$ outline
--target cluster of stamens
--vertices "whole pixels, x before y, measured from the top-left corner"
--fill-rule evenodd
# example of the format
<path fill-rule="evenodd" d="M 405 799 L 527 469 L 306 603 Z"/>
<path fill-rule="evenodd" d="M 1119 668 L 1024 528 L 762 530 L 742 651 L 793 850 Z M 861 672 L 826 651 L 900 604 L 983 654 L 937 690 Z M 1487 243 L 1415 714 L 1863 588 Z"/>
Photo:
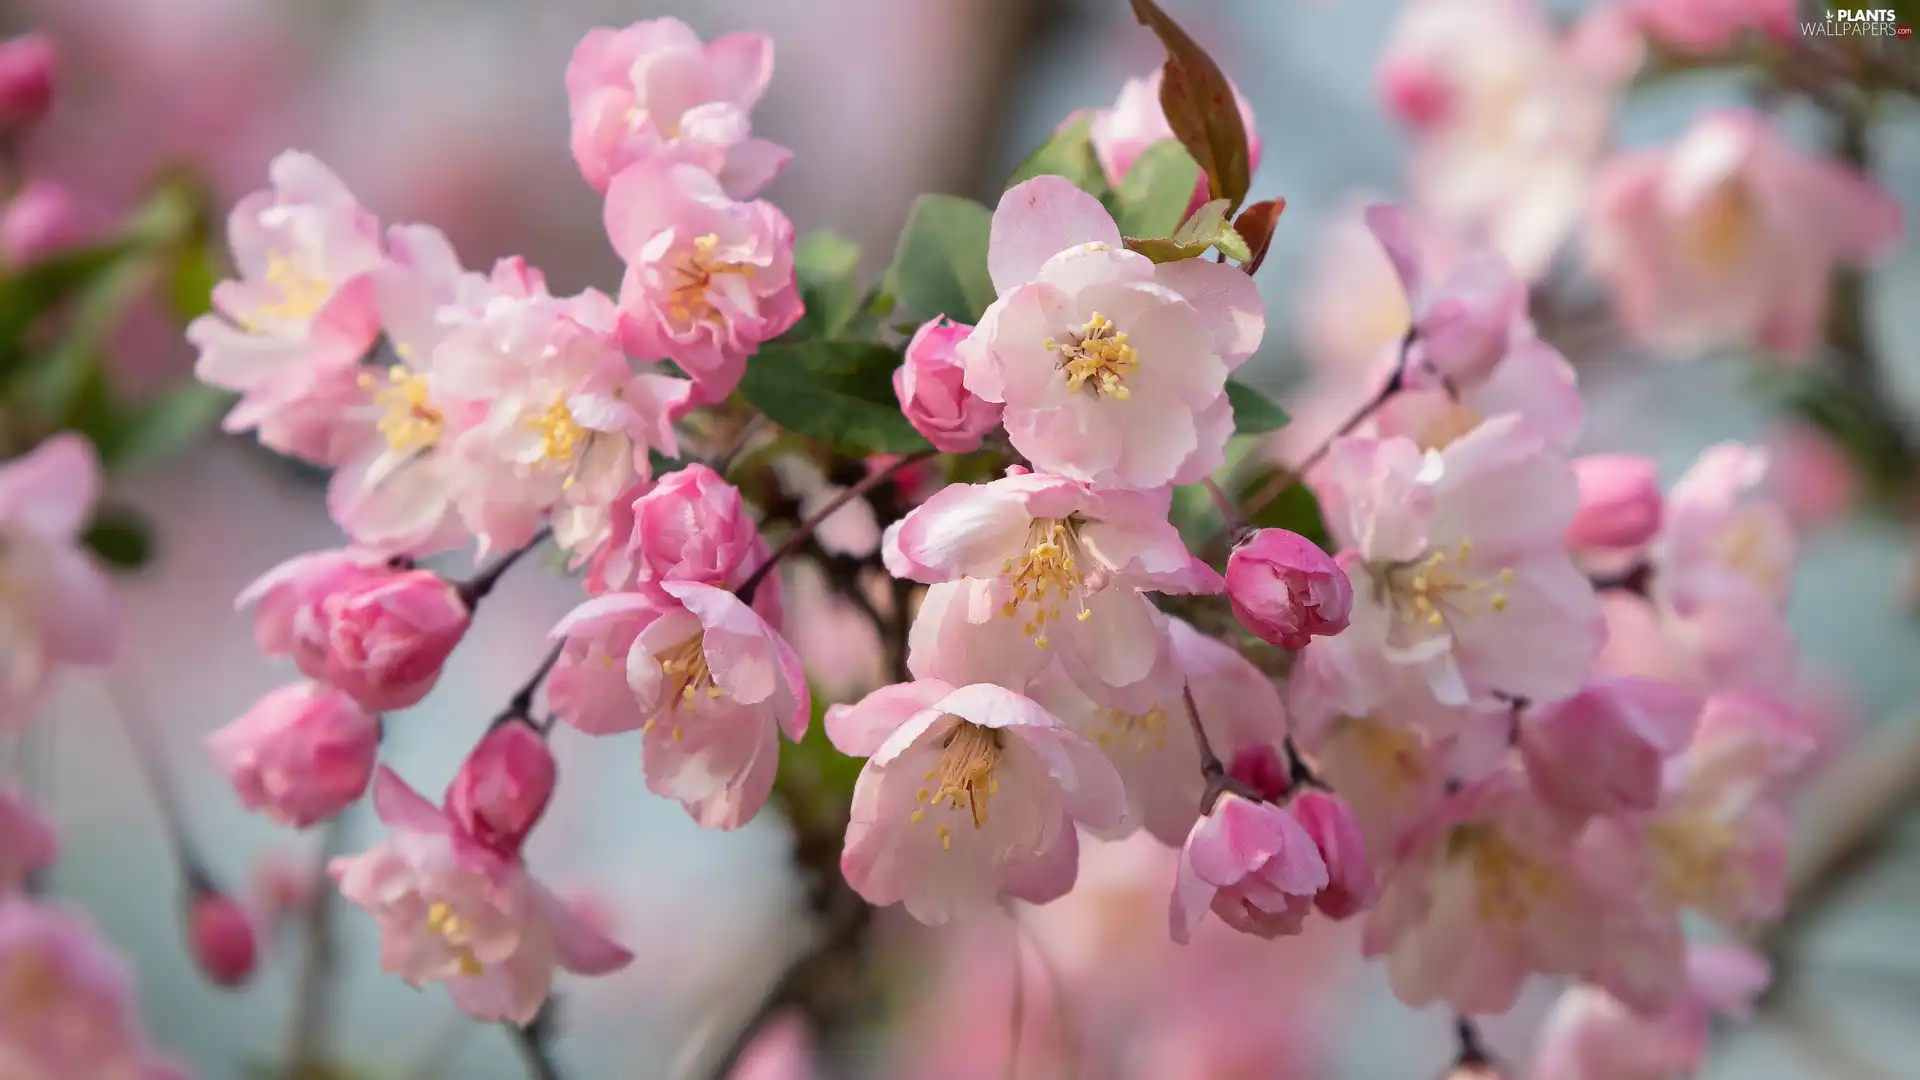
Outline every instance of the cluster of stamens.
<path fill-rule="evenodd" d="M 1736 845 L 1737 837 L 1729 824 L 1698 813 L 1663 819 L 1647 827 L 1645 837 L 1660 880 L 1673 897 L 1684 904 L 1703 906 L 1711 901 L 1715 894 L 1729 887 L 1729 875 L 1735 871 L 1727 857 Z"/>
<path fill-rule="evenodd" d="M 1350 736 L 1370 768 L 1381 777 L 1384 788 L 1391 795 L 1424 784 L 1427 775 L 1416 736 L 1407 731 L 1393 727 L 1372 716 L 1348 719 L 1341 724 L 1342 733 Z"/>
<path fill-rule="evenodd" d="M 673 320 L 686 326 L 696 322 L 717 322 L 721 317 L 708 296 L 709 286 L 716 275 L 734 274 L 751 279 L 756 270 L 754 265 L 718 262 L 713 258 L 719 242 L 717 235 L 709 233 L 695 239 L 693 249 L 680 254 L 671 269 L 675 279 L 670 295 L 668 309 Z"/>
<path fill-rule="evenodd" d="M 1107 396 L 1124 401 L 1131 396 L 1124 379 L 1139 368 L 1139 356 L 1125 332 L 1115 332 L 1113 321 L 1095 311 L 1082 327 L 1064 343 L 1049 337 L 1043 343 L 1048 350 L 1060 354 L 1055 366 L 1066 374 L 1068 393 L 1084 391 L 1097 396 Z"/>
<path fill-rule="evenodd" d="M 330 283 L 309 273 L 286 256 L 277 252 L 270 254 L 262 279 L 280 292 L 280 299 L 258 305 L 243 323 L 248 330 L 257 330 L 259 322 L 267 320 L 299 321 L 309 319 L 319 311 L 333 291 Z"/>
<path fill-rule="evenodd" d="M 1023 555 L 1004 559 L 1001 570 L 1010 581 L 1013 597 L 1001 607 L 1004 617 L 1015 617 L 1023 604 L 1033 604 L 1032 616 L 1023 624 L 1023 630 L 1041 650 L 1049 647 L 1046 626 L 1060 617 L 1061 604 L 1069 600 L 1085 585 L 1087 573 L 1084 556 L 1070 520 L 1034 519 L 1029 528 L 1027 551 Z M 1083 606 L 1076 617 L 1084 621 L 1092 614 Z"/>
<path fill-rule="evenodd" d="M 1096 715 L 1096 728 L 1093 734 L 1094 741 L 1102 749 L 1128 748 L 1137 753 L 1162 748 L 1165 744 L 1167 733 L 1166 710 L 1160 706 L 1155 706 L 1146 712 L 1137 714 L 1111 707 L 1101 708 Z"/>
<path fill-rule="evenodd" d="M 374 395 L 375 404 L 386 410 L 376 426 L 394 452 L 418 451 L 433 446 L 440 440 L 444 430 L 444 417 L 438 409 L 429 404 L 430 384 L 427 375 L 413 371 L 403 365 L 394 365 L 387 370 L 385 384 Z M 374 387 L 379 381 L 372 373 L 359 375 L 358 382 L 363 387 Z"/>
<path fill-rule="evenodd" d="M 547 460 L 569 462 L 573 460 L 579 447 L 589 436 L 588 431 L 579 424 L 568 406 L 564 395 L 559 395 L 545 410 L 526 419 L 525 423 L 542 437 L 542 453 Z"/>
<path fill-rule="evenodd" d="M 924 819 L 927 808 L 944 805 L 951 809 L 967 808 L 975 829 L 984 827 L 988 819 L 989 801 L 1000 790 L 995 771 L 1002 752 L 1002 735 L 995 730 L 961 720 L 944 739 L 940 758 L 935 768 L 927 771 L 922 778 L 928 784 L 917 791 L 917 805 L 910 815 L 910 821 L 917 824 Z M 944 849 L 951 850 L 951 832 L 945 823 L 936 828 Z"/>
<path fill-rule="evenodd" d="M 428 910 L 426 927 L 429 933 L 442 939 L 454 953 L 460 975 L 470 977 L 481 975 L 484 968 L 467 942 L 473 929 L 470 922 L 454 913 L 446 902 L 435 902 Z"/>
<path fill-rule="evenodd" d="M 1470 578 L 1459 567 L 1471 558 L 1472 541 L 1461 540 L 1456 553 L 1435 550 L 1422 559 L 1392 566 L 1384 573 L 1383 590 L 1403 617 L 1435 627 L 1444 626 L 1447 612 L 1463 613 L 1471 597 L 1485 590 L 1487 608 L 1496 613 L 1504 611 L 1510 599 L 1503 589 L 1490 586 L 1486 580 Z M 1498 585 L 1509 585 L 1516 576 L 1511 568 L 1501 568 L 1493 575 Z"/>
<path fill-rule="evenodd" d="M 1525 921 L 1535 900 L 1544 896 L 1554 885 L 1553 875 L 1544 865 L 1519 850 L 1494 827 L 1487 825 L 1465 825 L 1453 829 L 1447 838 L 1447 853 L 1450 858 L 1467 860 L 1476 888 L 1476 912 L 1481 921 L 1511 925 Z"/>

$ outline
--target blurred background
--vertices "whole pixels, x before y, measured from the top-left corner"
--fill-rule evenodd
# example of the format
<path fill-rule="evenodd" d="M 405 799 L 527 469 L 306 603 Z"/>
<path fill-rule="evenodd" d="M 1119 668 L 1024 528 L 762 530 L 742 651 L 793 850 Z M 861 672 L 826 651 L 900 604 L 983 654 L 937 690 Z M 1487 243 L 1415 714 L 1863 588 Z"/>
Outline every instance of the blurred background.
<path fill-rule="evenodd" d="M 600 203 L 569 158 L 563 73 L 572 47 L 589 28 L 675 14 L 705 36 L 754 28 L 774 37 L 778 68 L 755 129 L 796 152 L 793 166 L 765 193 L 804 231 L 827 226 L 858 241 L 879 270 L 915 194 L 943 190 L 992 201 L 1002 178 L 1072 110 L 1109 105 L 1125 79 L 1153 69 L 1161 49 L 1115 0 L 4 0 L 6 30 L 46 29 L 62 51 L 57 106 L 28 146 L 29 171 L 67 183 L 89 229 L 117 223 L 164 170 L 185 169 L 224 207 L 264 182 L 267 160 L 287 146 L 316 152 L 384 222 L 428 221 L 446 230 L 469 266 L 522 253 L 562 290 L 618 287 L 618 266 L 599 222 Z M 636 738 L 597 741 L 556 739 L 565 783 L 530 855 L 543 877 L 591 899 L 640 960 L 617 977 L 565 987 L 559 1056 L 572 1077 L 664 1078 L 706 1022 L 730 1025 L 758 996 L 794 947 L 794 902 L 779 825 L 765 817 L 738 834 L 705 833 L 641 787 Z M 1405 190 L 1408 144 L 1379 102 L 1374 68 L 1399 6 L 1389 0 L 1165 0 L 1252 103 L 1266 147 L 1251 197 L 1289 200 L 1260 284 L 1272 310 L 1267 346 L 1245 376 L 1295 403 L 1299 445 L 1310 445 L 1366 393 L 1326 346 L 1328 321 L 1393 320 L 1366 308 L 1386 263 L 1351 237 L 1354 205 Z M 154 560 L 125 583 L 131 635 L 122 703 L 154 718 L 212 868 L 228 883 L 285 884 L 311 867 L 316 841 L 242 812 L 198 742 L 292 673 L 261 660 L 231 598 L 261 571 L 298 552 L 338 544 L 317 481 L 245 441 L 215 435 L 117 477 L 113 496 L 154 520 Z M 244 1077 L 283 1047 L 305 965 L 290 935 L 244 993 L 212 990 L 188 962 L 178 930 L 175 869 L 101 682 L 66 679 L 37 745 L 67 844 L 52 888 L 90 911 L 135 961 L 153 1034 L 210 1080 Z M 1906 796 L 1895 819 L 1795 929 L 1787 984 L 1752 1025 L 1716 1051 L 1710 1077 L 1920 1078 L 1920 832 Z M 1857 514 L 1808 537 L 1793 614 L 1804 649 L 1853 745 L 1885 745 L 1897 791 L 1915 788 L 1911 731 L 1920 729 L 1920 636 L 1913 621 L 1911 526 L 1888 514 Z M 1405 1011 L 1339 929 L 1265 949 L 1251 995 L 1298 1051 L 1295 1075 L 1384 1080 L 1430 1076 L 1451 1053 L 1447 1016 Z M 1653 362 L 1608 339 L 1566 341 L 1545 330 L 1581 367 L 1590 405 L 1583 448 L 1648 453 L 1673 477 L 1704 447 L 1727 438 L 1774 444 L 1794 437 L 1736 355 L 1683 364 Z M 437 792 L 490 715 L 537 659 L 546 630 L 578 594 L 558 573 L 510 576 L 430 699 L 389 727 L 390 761 L 421 790 Z M 339 922 L 337 1027 L 353 1067 L 373 1077 L 511 1078 L 525 1073 L 500 1033 L 464 1021 L 437 990 L 418 994 L 377 971 L 371 922 L 351 911 Z M 1868 283 L 1869 313 L 1894 410 L 1920 417 L 1920 340 L 1903 324 L 1920 311 L 1920 260 L 1911 241 Z M 186 378 L 192 354 L 162 315 L 134 310 L 108 349 L 115 386 L 144 395 Z M 1614 129 L 1627 145 L 1671 140 L 1701 108 L 1738 97 L 1734 81 L 1703 75 L 1636 92 Z M 1883 111 L 1870 137 L 1879 176 L 1910 212 L 1920 205 L 1920 117 L 1909 100 Z M 1810 792 L 1804 843 L 1823 852 L 1859 833 L 1852 782 Z M 1031 925 L 1062 968 L 1107 962 L 1074 912 L 1039 912 Z M 1004 1040 L 1005 1008 L 933 1010 L 928 1043 Z M 1551 990 L 1487 1028 L 1500 1050 L 1519 1053 Z M 991 970 L 964 978 L 1010 979 L 1013 946 L 1004 933 L 975 950 Z M 1164 900 L 1090 888 L 1066 903 L 1115 909 Z M 1170 1080 L 1273 1075 L 1167 1070 Z M 1787 106 L 1788 121 L 1818 136 L 1818 119 Z M 344 843 L 358 848 L 375 827 L 356 818 Z M 996 1074 L 955 1065 L 955 1078 Z"/>

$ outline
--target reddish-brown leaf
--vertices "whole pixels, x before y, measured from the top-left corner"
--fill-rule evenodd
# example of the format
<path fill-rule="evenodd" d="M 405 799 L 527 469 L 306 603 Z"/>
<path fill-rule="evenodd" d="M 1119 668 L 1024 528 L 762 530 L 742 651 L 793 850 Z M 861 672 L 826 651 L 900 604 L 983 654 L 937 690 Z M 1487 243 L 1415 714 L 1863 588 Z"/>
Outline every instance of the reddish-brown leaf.
<path fill-rule="evenodd" d="M 1207 175 L 1211 197 L 1229 199 L 1230 210 L 1238 208 L 1250 185 L 1249 140 L 1230 85 L 1216 63 L 1152 0 L 1130 0 L 1137 19 L 1157 35 L 1168 51 L 1161 92 L 1161 104 L 1172 130 Z"/>
<path fill-rule="evenodd" d="M 1249 275 L 1254 274 L 1259 268 L 1267 254 L 1276 226 L 1286 207 L 1286 200 L 1282 197 L 1251 204 L 1239 215 L 1233 226 L 1250 247 L 1251 257 L 1241 264 L 1241 268 Z"/>

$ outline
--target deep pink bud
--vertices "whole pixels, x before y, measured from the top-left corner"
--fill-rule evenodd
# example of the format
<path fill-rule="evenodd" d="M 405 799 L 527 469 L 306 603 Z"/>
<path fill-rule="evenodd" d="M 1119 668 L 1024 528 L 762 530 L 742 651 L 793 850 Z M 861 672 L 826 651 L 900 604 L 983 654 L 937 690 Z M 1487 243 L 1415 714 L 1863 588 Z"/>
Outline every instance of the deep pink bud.
<path fill-rule="evenodd" d="M 1352 586 L 1345 571 L 1324 551 L 1300 535 L 1283 529 L 1262 529 L 1240 544 L 1230 556 L 1226 577 L 1230 604 L 1241 623 L 1263 640 L 1292 650 L 1304 647 L 1312 637 L 1336 635 L 1347 627 L 1353 597 Z"/>
<path fill-rule="evenodd" d="M 1578 458 L 1572 462 L 1580 494 L 1579 509 L 1565 536 L 1566 545 L 1575 549 L 1619 549 L 1637 547 L 1651 540 L 1660 528 L 1664 507 L 1656 463 L 1646 458 L 1621 454 L 1603 454 Z"/>
<path fill-rule="evenodd" d="M 894 372 L 893 385 L 903 414 L 939 451 L 963 454 L 978 449 L 986 435 L 1000 425 L 1003 406 L 977 397 L 965 388 L 956 347 L 970 335 L 974 328 L 939 316 L 921 325 L 908 344 L 902 365 Z"/>
<path fill-rule="evenodd" d="M 319 601 L 317 643 L 321 650 L 316 666 L 308 653 L 296 653 L 303 671 L 350 694 L 368 710 L 383 711 L 408 707 L 423 699 L 440 676 L 444 662 L 466 633 L 472 614 L 455 585 L 428 570 L 411 570 L 359 583 Z"/>
<path fill-rule="evenodd" d="M 471 752 L 447 790 L 445 803 L 450 816 L 477 842 L 506 856 L 516 853 L 544 811 L 553 792 L 557 766 L 541 734 L 525 723 L 516 721 L 505 724 L 488 733 Z"/>
<path fill-rule="evenodd" d="M 55 82 L 56 54 L 51 38 L 35 31 L 0 43 L 0 125 L 12 128 L 24 127 L 38 121 L 51 107 Z"/>
<path fill-rule="evenodd" d="M 1528 290 L 1499 256 L 1483 253 L 1470 257 L 1446 276 L 1435 293 L 1427 298 L 1415 317 L 1420 363 L 1430 372 L 1453 385 L 1470 385 L 1486 381 L 1506 356 L 1516 325 L 1524 322 Z"/>
<path fill-rule="evenodd" d="M 335 814 L 362 796 L 371 778 L 380 737 L 379 721 L 341 691 L 314 683 L 297 683 L 270 692 L 240 718 L 208 736 L 205 744 L 217 767 L 230 779 L 241 802 L 283 824 L 302 828 Z"/>
<path fill-rule="evenodd" d="M 1653 810 L 1660 800 L 1665 763 L 1689 746 L 1703 706 L 1702 695 L 1687 688 L 1651 679 L 1598 675 L 1574 697 L 1548 705 L 1531 707 L 1522 716 L 1518 743 L 1532 786 L 1543 803 L 1574 816 L 1619 814 Z"/>
<path fill-rule="evenodd" d="M 1426 130 L 1437 126 L 1445 120 L 1451 106 L 1453 94 L 1443 72 L 1422 61 L 1400 58 L 1390 58 L 1381 64 L 1379 87 L 1385 109 L 1415 130 Z"/>
<path fill-rule="evenodd" d="M 1343 800 L 1328 792 L 1310 789 L 1299 794 L 1287 809 L 1313 839 L 1327 867 L 1328 883 L 1314 898 L 1315 905 L 1330 918 L 1343 919 L 1363 911 L 1372 904 L 1375 882 L 1360 827 L 1350 806 Z"/>
<path fill-rule="evenodd" d="M 236 987 L 248 981 L 255 969 L 257 952 L 254 930 L 243 908 L 232 897 L 217 891 L 206 891 L 195 895 L 189 914 L 190 948 L 196 964 L 207 977 L 221 986 Z"/>
<path fill-rule="evenodd" d="M 1221 796 L 1207 815 L 1197 819 L 1183 847 L 1170 910 L 1170 932 L 1175 942 L 1186 943 L 1209 910 L 1236 930 L 1269 939 L 1299 933 L 1317 895 L 1329 885 L 1328 870 L 1310 835 L 1283 809 L 1270 803 L 1251 801 L 1231 792 Z"/>
<path fill-rule="evenodd" d="M 73 199 L 64 187 L 49 181 L 33 181 L 26 185 L 0 212 L 0 261 L 11 266 L 25 265 L 71 244 L 78 238 L 77 215 Z"/>

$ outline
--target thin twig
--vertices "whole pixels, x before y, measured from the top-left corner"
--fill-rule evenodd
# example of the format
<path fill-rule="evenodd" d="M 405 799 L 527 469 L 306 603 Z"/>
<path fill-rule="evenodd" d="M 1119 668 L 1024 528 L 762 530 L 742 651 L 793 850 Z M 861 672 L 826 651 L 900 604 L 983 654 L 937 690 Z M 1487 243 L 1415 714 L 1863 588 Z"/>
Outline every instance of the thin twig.
<path fill-rule="evenodd" d="M 288 1074 L 299 1079 L 319 1074 L 325 1063 L 324 1050 L 330 1043 L 334 1003 L 333 982 L 338 960 L 333 930 L 339 902 L 338 890 L 330 882 L 326 869 L 333 856 L 344 850 L 348 810 L 335 818 L 326 826 L 316 858 L 319 867 L 318 882 L 308 903 L 303 928 L 306 944 L 296 988 L 289 1041 Z"/>
<path fill-rule="evenodd" d="M 1250 519 L 1305 478 L 1310 471 L 1324 458 L 1336 441 L 1349 435 L 1404 386 L 1410 348 L 1416 339 L 1416 331 L 1410 327 L 1402 338 L 1395 369 L 1385 384 L 1304 459 L 1296 466 L 1284 468 L 1258 492 L 1247 500 L 1242 516 Z"/>
<path fill-rule="evenodd" d="M 1456 1068 L 1485 1068 L 1492 1064 L 1493 1059 L 1486 1049 L 1476 1025 L 1471 1019 L 1462 1014 L 1455 1017 L 1455 1033 L 1459 1048 L 1455 1061 Z"/>
<path fill-rule="evenodd" d="M 532 1022 L 524 1026 L 508 1023 L 503 1025 L 526 1063 L 532 1080 L 560 1080 L 561 1074 L 552 1057 L 550 1044 L 553 1027 L 551 998 Z"/>
<path fill-rule="evenodd" d="M 735 461 L 754 437 L 768 425 L 768 418 L 762 413 L 756 413 L 743 425 L 733 441 L 715 458 L 709 467 L 718 475 L 724 478 Z"/>
<path fill-rule="evenodd" d="M 801 523 L 749 576 L 736 591 L 741 601 L 750 604 L 759 585 L 773 570 L 781 560 L 799 550 L 822 524 L 848 502 L 863 495 L 891 479 L 905 468 L 938 453 L 931 448 L 900 457 L 883 468 L 871 473 L 860 481 L 842 490 Z"/>
<path fill-rule="evenodd" d="M 536 669 L 514 693 L 505 707 L 491 722 L 489 730 L 496 729 L 508 723 L 519 721 L 526 722 L 544 734 L 551 727 L 550 723 L 545 727 L 532 723 L 533 700 L 540 687 L 550 674 L 564 650 L 565 642 L 557 642 L 549 649 Z"/>
<path fill-rule="evenodd" d="M 543 528 L 525 544 L 504 554 L 490 566 L 458 586 L 459 594 L 469 609 L 475 608 L 479 602 L 489 595 L 507 571 L 528 553 L 552 537 L 552 528 Z"/>
<path fill-rule="evenodd" d="M 131 681 L 132 677 L 124 667 L 119 671 L 109 674 L 104 680 L 113 714 L 128 739 L 134 760 L 146 783 L 156 808 L 159 821 L 190 891 L 196 894 L 214 889 L 210 875 L 191 838 L 163 744 L 144 706 L 144 698 Z"/>

